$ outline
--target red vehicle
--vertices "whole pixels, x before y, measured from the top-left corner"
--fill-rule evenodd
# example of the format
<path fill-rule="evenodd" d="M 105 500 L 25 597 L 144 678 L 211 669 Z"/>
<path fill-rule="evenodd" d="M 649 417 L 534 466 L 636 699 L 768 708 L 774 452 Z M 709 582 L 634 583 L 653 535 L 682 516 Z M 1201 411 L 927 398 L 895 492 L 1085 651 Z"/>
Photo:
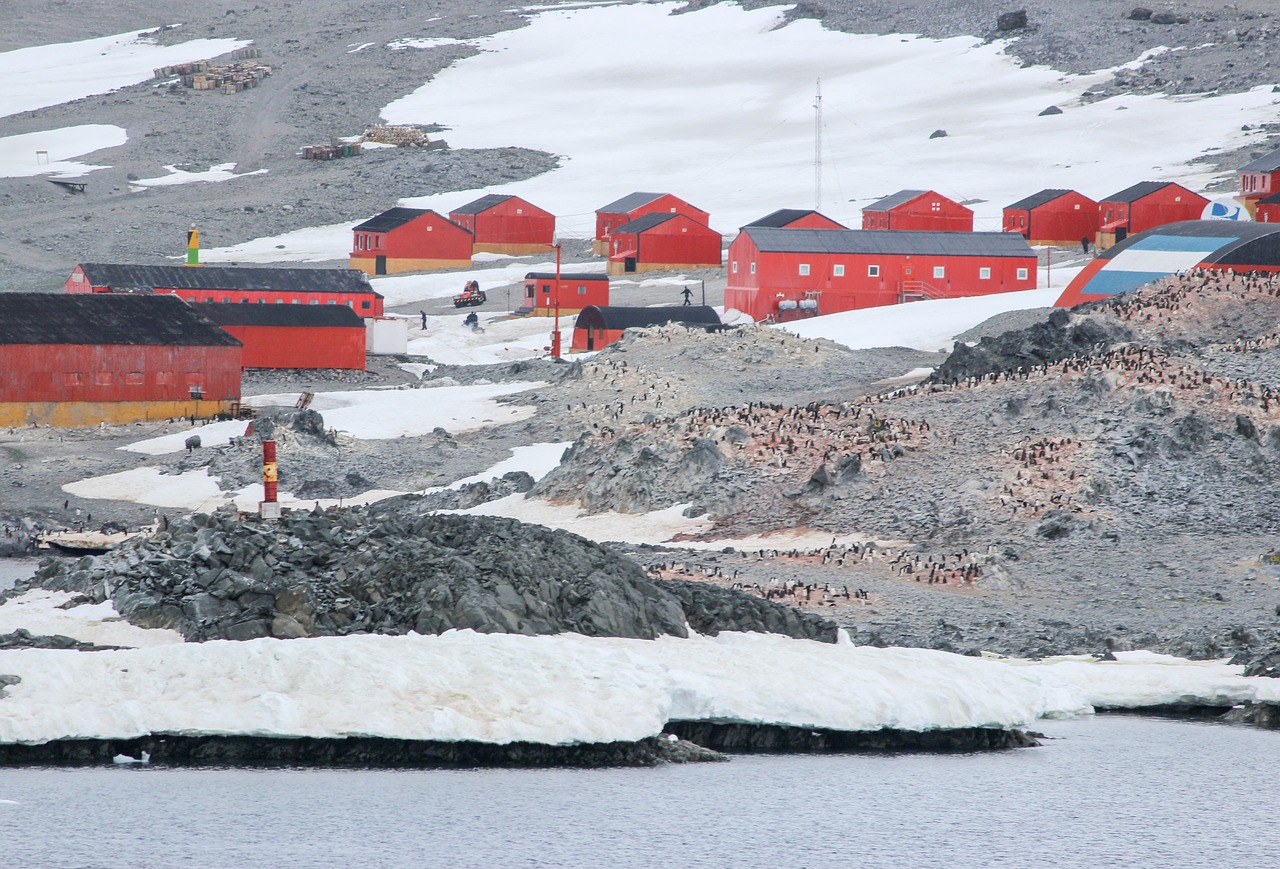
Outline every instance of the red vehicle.
<path fill-rule="evenodd" d="M 487 301 L 485 293 L 481 290 L 477 281 L 473 280 L 466 283 L 463 293 L 453 297 L 453 303 L 456 308 L 480 306 Z"/>

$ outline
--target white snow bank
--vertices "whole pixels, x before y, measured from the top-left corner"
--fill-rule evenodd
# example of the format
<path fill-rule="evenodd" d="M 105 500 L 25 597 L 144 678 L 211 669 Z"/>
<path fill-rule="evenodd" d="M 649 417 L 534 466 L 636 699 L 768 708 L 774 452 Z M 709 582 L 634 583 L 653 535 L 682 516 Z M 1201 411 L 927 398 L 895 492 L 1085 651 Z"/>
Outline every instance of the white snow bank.
<path fill-rule="evenodd" d="M 182 636 L 176 631 L 162 629 L 145 629 L 123 621 L 110 602 L 99 604 L 85 604 L 66 610 L 57 608 L 76 597 L 72 593 L 34 590 L 0 604 L 0 634 L 10 633 L 18 629 L 25 629 L 36 635 L 60 635 L 95 644 L 137 647 L 175 644 L 183 642 Z"/>
<path fill-rule="evenodd" d="M 65 484 L 61 488 L 65 493 L 88 499 L 123 501 L 169 508 L 206 511 L 214 509 L 230 497 L 218 488 L 218 478 L 210 476 L 206 468 L 182 474 L 162 474 L 159 468 L 149 466 L 90 478 Z"/>
<path fill-rule="evenodd" d="M 266 174 L 268 170 L 263 169 L 242 173 L 234 173 L 235 163 L 225 163 L 212 166 L 208 169 L 200 172 L 191 172 L 178 169 L 176 165 L 167 165 L 163 167 L 168 171 L 168 175 L 134 181 L 130 183 L 136 187 L 154 187 L 171 186 L 192 183 L 215 183 L 253 175 Z"/>
<path fill-rule="evenodd" d="M 170 46 L 158 45 L 142 36 L 148 31 L 135 31 L 75 42 L 50 44 L 0 53 L 0 81 L 22 84 L 0 89 L 0 117 L 51 106 L 96 94 L 106 93 L 151 79 L 156 68 L 211 58 L 249 45 L 251 41 L 227 38 L 213 39 L 196 39 Z"/>
<path fill-rule="evenodd" d="M 407 348 L 409 354 L 428 357 L 438 364 L 454 365 L 493 364 L 545 356 L 553 326 L 553 318 L 539 317 L 510 318 L 504 313 L 479 314 L 482 332 L 462 326 L 463 315 L 428 316 L 428 327 L 425 332 L 420 329 L 420 321 L 412 323 L 413 329 Z M 571 343 L 574 316 L 560 318 L 562 340 L 566 348 Z"/>
<path fill-rule="evenodd" d="M 456 481 L 446 488 L 459 488 L 470 483 L 487 482 L 494 478 L 499 478 L 508 472 L 521 471 L 529 473 L 536 482 L 544 477 L 558 465 L 565 450 L 573 444 L 570 440 L 565 442 L 539 443 L 512 448 L 510 457 L 499 462 L 482 472 Z"/>
<path fill-rule="evenodd" d="M 118 448 L 121 450 L 155 456 L 186 450 L 185 440 L 192 435 L 200 435 L 202 448 L 206 448 L 223 445 L 234 438 L 244 436 L 249 424 L 243 420 L 227 420 L 200 426 L 189 426 L 175 432 L 146 439 Z"/>
<path fill-rule="evenodd" d="M 712 522 L 706 517 L 688 518 L 682 515 L 688 504 L 680 504 L 660 510 L 636 514 L 611 513 L 585 514 L 577 506 L 561 505 L 516 494 L 482 504 L 465 510 L 440 512 L 513 518 L 525 522 L 563 529 L 597 542 L 610 541 L 659 544 L 671 542 L 676 535 L 698 533 L 709 528 Z"/>
<path fill-rule="evenodd" d="M 79 178 L 87 173 L 106 167 L 85 164 L 72 159 L 104 149 L 122 145 L 128 140 L 125 129 L 113 125 L 89 124 L 0 138 L 0 178 L 30 177 L 48 175 L 58 178 Z"/>

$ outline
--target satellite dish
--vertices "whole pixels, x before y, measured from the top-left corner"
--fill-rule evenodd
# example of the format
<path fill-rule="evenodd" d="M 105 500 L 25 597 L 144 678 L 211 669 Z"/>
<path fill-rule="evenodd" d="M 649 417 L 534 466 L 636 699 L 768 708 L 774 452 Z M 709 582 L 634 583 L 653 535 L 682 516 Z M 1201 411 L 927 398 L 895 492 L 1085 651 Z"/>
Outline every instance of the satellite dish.
<path fill-rule="evenodd" d="M 1252 219 L 1246 208 L 1233 198 L 1221 198 L 1210 201 L 1202 211 L 1201 219 L 1208 220 L 1221 220 L 1248 221 Z"/>

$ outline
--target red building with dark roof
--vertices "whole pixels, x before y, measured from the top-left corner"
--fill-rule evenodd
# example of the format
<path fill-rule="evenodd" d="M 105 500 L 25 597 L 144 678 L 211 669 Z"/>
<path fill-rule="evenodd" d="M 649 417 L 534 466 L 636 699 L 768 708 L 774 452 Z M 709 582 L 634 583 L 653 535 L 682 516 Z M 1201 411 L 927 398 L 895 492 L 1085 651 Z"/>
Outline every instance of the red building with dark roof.
<path fill-rule="evenodd" d="M 575 323 L 571 349 L 577 352 L 599 350 L 619 339 L 627 329 L 659 326 L 671 323 L 680 323 L 691 328 L 713 329 L 720 326 L 721 322 L 714 309 L 708 306 L 691 306 L 644 307 L 621 307 L 589 306 L 580 313 Z"/>
<path fill-rule="evenodd" d="M 1209 203 L 1208 199 L 1175 182 L 1143 181 L 1099 201 L 1100 223 L 1096 246 L 1105 249 L 1131 235 L 1166 224 L 1189 220 L 1198 220 Z"/>
<path fill-rule="evenodd" d="M 1280 192 L 1256 201 L 1254 217 L 1256 221 L 1266 223 L 1280 223 Z"/>
<path fill-rule="evenodd" d="M 709 213 L 696 208 L 678 197 L 665 193 L 635 192 L 597 209 L 595 239 L 593 243 L 593 253 L 607 257 L 611 249 L 610 237 L 613 230 L 644 215 L 652 213 L 682 214 L 705 226 L 709 225 Z"/>
<path fill-rule="evenodd" d="M 75 268 L 65 284 L 68 293 L 147 293 L 176 295 L 188 302 L 224 302 L 265 304 L 320 305 L 345 305 L 361 316 L 375 317 L 383 314 L 383 297 L 372 289 L 365 275 L 355 270 L 333 269 L 160 266 L 123 264 L 82 263 Z"/>
<path fill-rule="evenodd" d="M 242 350 L 240 342 L 174 296 L 147 294 L 82 294 L 0 293 L 0 426 L 48 425 L 74 427 L 180 417 L 206 418 L 237 413 L 240 399 Z"/>
<path fill-rule="evenodd" d="M 612 275 L 660 270 L 682 270 L 715 267 L 721 265 L 723 240 L 720 234 L 701 223 L 682 214 L 664 213 L 652 213 L 612 229 L 610 236 L 610 250 L 607 272 Z"/>
<path fill-rule="evenodd" d="M 589 306 L 608 306 L 610 297 L 610 287 L 609 276 L 604 273 L 559 273 L 532 273 L 525 274 L 523 304 L 515 313 L 527 315 L 553 316 L 558 301 L 560 314 L 574 314 Z"/>
<path fill-rule="evenodd" d="M 746 225 L 756 227 L 811 229 L 832 229 L 843 230 L 849 228 L 815 210 L 795 209 L 779 209 Z"/>
<path fill-rule="evenodd" d="M 545 253 L 554 242 L 555 216 L 519 197 L 499 194 L 489 194 L 451 211 L 448 218 L 473 234 L 473 251 L 514 255 Z"/>
<path fill-rule="evenodd" d="M 729 247 L 729 274 L 724 299 L 725 308 L 734 308 L 760 320 L 784 320 L 923 299 L 962 297 L 1034 289 L 1037 281 L 1037 257 L 1024 238 L 1014 233 L 904 232 L 889 231 L 785 229 L 746 227 Z"/>
<path fill-rule="evenodd" d="M 1238 198 L 1243 201 L 1246 207 L 1256 219 L 1255 206 L 1261 200 L 1280 193 L 1280 149 L 1277 149 L 1241 167 L 1238 171 L 1240 193 Z"/>
<path fill-rule="evenodd" d="M 336 369 L 365 370 L 366 331 L 364 320 L 348 307 L 337 305 L 310 306 L 221 303 L 195 303 L 191 306 L 200 314 L 243 343 L 242 367 L 249 368 L 290 369 Z"/>
<path fill-rule="evenodd" d="M 470 267 L 473 241 L 471 232 L 432 210 L 394 207 L 353 228 L 353 249 L 350 255 L 350 266 L 369 275 L 376 275 Z"/>
<path fill-rule="evenodd" d="M 1003 231 L 1019 233 L 1033 245 L 1058 246 L 1078 246 L 1086 239 L 1092 244 L 1099 229 L 1098 203 L 1075 191 L 1064 189 L 1046 189 L 1007 206 L 1003 211 Z"/>
<path fill-rule="evenodd" d="M 973 230 L 973 212 L 969 208 L 934 191 L 909 189 L 899 191 L 865 207 L 862 213 L 862 230 L 892 230 L 969 232 Z"/>

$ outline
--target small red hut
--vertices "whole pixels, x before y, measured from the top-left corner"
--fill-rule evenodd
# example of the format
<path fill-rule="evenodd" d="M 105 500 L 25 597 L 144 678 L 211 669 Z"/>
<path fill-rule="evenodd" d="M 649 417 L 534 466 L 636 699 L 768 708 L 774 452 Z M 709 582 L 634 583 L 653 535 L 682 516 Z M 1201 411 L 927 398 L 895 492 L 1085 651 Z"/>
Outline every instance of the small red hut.
<path fill-rule="evenodd" d="M 1096 245 L 1104 250 L 1131 235 L 1170 223 L 1199 219 L 1210 200 L 1175 182 L 1144 181 L 1103 199 L 1099 202 L 1100 224 Z"/>
<path fill-rule="evenodd" d="M 756 227 L 788 228 L 803 229 L 827 229 L 844 230 L 849 228 L 815 210 L 795 209 L 779 209 L 746 225 Z"/>
<path fill-rule="evenodd" d="M 722 238 L 719 233 L 685 215 L 668 213 L 648 214 L 613 229 L 610 235 L 610 251 L 607 272 L 612 275 L 660 270 L 682 270 L 718 267 L 722 262 Z"/>
<path fill-rule="evenodd" d="M 234 303 L 194 303 L 192 308 L 243 343 L 242 364 L 244 368 L 295 369 L 336 369 L 365 370 L 366 333 L 364 320 L 346 306 L 330 305 L 266 305 Z"/>
<path fill-rule="evenodd" d="M 1058 246 L 1062 247 L 1079 245 L 1086 239 L 1092 243 L 1099 229 L 1099 216 L 1098 203 L 1075 191 L 1064 189 L 1046 189 L 1007 206 L 1003 212 L 1003 231 L 1020 233 L 1031 245 Z"/>
<path fill-rule="evenodd" d="M 473 238 L 471 232 L 432 210 L 394 207 L 353 228 L 353 247 L 350 257 L 350 266 L 369 275 L 382 275 L 406 272 L 465 268 L 471 265 Z"/>
<path fill-rule="evenodd" d="M 693 328 L 712 329 L 722 324 L 714 308 L 707 306 L 627 307 L 588 306 L 580 313 L 575 323 L 571 349 L 578 352 L 599 350 L 619 339 L 627 329 L 659 326 L 671 323 L 680 323 Z"/>
<path fill-rule="evenodd" d="M 1255 208 L 1259 201 L 1280 192 L 1280 149 L 1277 149 L 1241 167 L 1238 171 L 1240 193 L 1238 197 L 1256 219 Z"/>
<path fill-rule="evenodd" d="M 610 291 L 609 275 L 602 273 L 559 273 L 547 273 L 538 272 L 525 274 L 523 304 L 515 313 L 527 315 L 553 316 L 558 301 L 560 314 L 575 314 L 589 306 L 605 306 L 609 305 Z"/>
<path fill-rule="evenodd" d="M 636 192 L 623 197 L 596 210 L 596 228 L 593 252 L 597 255 L 609 255 L 611 248 L 610 237 L 613 230 L 646 214 L 655 213 L 682 214 L 705 226 L 709 224 L 709 214 L 670 194 L 664 193 Z"/>
<path fill-rule="evenodd" d="M 474 234 L 473 251 L 517 255 L 547 252 L 554 240 L 555 228 L 555 216 L 517 196 L 496 194 L 489 194 L 451 211 L 448 219 Z"/>
<path fill-rule="evenodd" d="M 932 190 L 902 190 L 865 207 L 862 213 L 862 230 L 893 230 L 971 232 L 973 228 L 973 212 L 968 208 Z"/>

